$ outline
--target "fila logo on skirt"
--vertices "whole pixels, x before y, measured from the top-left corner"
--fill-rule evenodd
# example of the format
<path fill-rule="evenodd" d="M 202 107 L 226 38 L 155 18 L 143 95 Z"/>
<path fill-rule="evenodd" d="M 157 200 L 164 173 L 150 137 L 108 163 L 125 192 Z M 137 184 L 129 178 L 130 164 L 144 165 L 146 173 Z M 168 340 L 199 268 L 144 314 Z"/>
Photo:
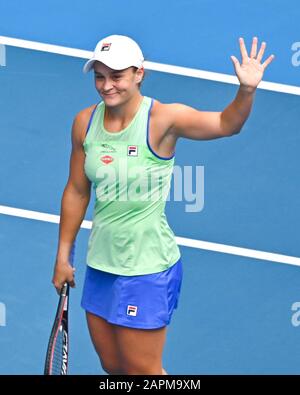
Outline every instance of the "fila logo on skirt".
<path fill-rule="evenodd" d="M 138 315 L 137 314 L 137 306 L 128 305 L 127 308 L 127 315 L 134 316 Z"/>

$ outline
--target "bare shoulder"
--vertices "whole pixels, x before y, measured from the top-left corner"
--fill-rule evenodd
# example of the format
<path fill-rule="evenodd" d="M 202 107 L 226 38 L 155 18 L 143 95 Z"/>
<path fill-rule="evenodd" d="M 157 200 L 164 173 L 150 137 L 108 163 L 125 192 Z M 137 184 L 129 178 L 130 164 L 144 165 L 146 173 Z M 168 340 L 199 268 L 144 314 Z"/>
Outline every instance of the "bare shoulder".
<path fill-rule="evenodd" d="M 177 116 L 183 112 L 188 107 L 182 104 L 178 103 L 162 103 L 155 99 L 151 113 L 151 117 L 155 125 L 161 126 L 164 131 L 168 134 L 172 132 Z"/>
<path fill-rule="evenodd" d="M 174 115 L 175 117 L 176 112 L 180 107 L 181 106 L 176 103 L 162 103 L 159 101 L 155 99 L 153 105 L 151 113 L 151 117 L 156 121 L 159 123 L 163 123 L 167 125 L 171 126 L 174 120 Z"/>
<path fill-rule="evenodd" d="M 86 135 L 86 131 L 91 117 L 92 113 L 96 106 L 96 104 L 93 105 L 83 109 L 76 114 L 73 121 L 72 134 L 72 138 L 75 144 L 82 144 Z"/>
<path fill-rule="evenodd" d="M 151 115 L 159 117 L 166 117 L 170 119 L 174 119 L 174 118 L 177 114 L 185 111 L 188 109 L 196 110 L 191 107 L 188 106 L 181 103 L 162 103 L 155 99 L 154 101 L 152 110 Z"/>
<path fill-rule="evenodd" d="M 180 104 L 176 103 L 162 103 L 159 101 L 155 99 L 153 104 L 152 113 L 155 116 L 172 116 L 173 112 L 174 114 L 179 107 L 180 109 Z"/>

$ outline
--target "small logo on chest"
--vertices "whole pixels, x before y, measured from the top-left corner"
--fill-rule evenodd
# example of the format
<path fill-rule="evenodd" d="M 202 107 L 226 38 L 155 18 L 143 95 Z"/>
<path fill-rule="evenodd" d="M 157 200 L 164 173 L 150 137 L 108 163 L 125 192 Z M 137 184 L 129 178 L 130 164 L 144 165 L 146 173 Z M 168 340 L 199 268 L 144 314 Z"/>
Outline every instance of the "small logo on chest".
<path fill-rule="evenodd" d="M 105 164 L 109 164 L 115 159 L 109 155 L 105 155 L 100 158 L 103 163 Z"/>
<path fill-rule="evenodd" d="M 134 145 L 132 145 L 128 146 L 128 148 L 127 155 L 130 156 L 138 156 L 138 147 Z"/>
<path fill-rule="evenodd" d="M 101 144 L 101 148 L 100 152 L 103 153 L 105 153 L 110 152 L 108 153 L 116 152 L 116 149 L 112 146 L 108 144 L 104 143 Z"/>

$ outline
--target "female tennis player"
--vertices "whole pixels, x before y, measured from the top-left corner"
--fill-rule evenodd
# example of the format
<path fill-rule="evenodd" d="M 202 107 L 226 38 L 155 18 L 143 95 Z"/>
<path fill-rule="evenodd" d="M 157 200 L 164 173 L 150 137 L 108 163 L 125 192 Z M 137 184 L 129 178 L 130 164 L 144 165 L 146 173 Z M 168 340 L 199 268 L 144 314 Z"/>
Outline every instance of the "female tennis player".
<path fill-rule="evenodd" d="M 254 38 L 249 56 L 243 40 L 239 39 L 242 63 L 235 57 L 231 57 L 240 85 L 235 98 L 222 112 L 204 112 L 179 103 L 165 104 L 141 94 L 140 87 L 144 76 L 143 55 L 137 43 L 127 36 L 112 35 L 103 39 L 97 44 L 93 56 L 84 66 L 84 73 L 93 70 L 95 78 L 95 87 L 102 100 L 97 104 L 83 110 L 75 116 L 72 131 L 72 148 L 69 178 L 62 197 L 61 214 L 58 249 L 53 279 L 54 286 L 59 291 L 66 280 L 74 288 L 74 270 L 69 263 L 68 257 L 90 200 L 91 184 L 95 190 L 95 203 L 92 228 L 88 245 L 86 274 L 82 298 L 82 306 L 85 310 L 91 339 L 98 354 L 104 371 L 110 374 L 136 374 L 155 375 L 167 374 L 162 365 L 162 356 L 167 326 L 178 303 L 182 279 L 182 265 L 180 252 L 164 212 L 173 167 L 176 142 L 180 137 L 198 140 L 206 140 L 232 136 L 239 133 L 250 112 L 256 89 L 263 76 L 264 71 L 274 58 L 273 54 L 262 63 L 266 45 L 263 41 L 258 51 L 258 39 Z"/>

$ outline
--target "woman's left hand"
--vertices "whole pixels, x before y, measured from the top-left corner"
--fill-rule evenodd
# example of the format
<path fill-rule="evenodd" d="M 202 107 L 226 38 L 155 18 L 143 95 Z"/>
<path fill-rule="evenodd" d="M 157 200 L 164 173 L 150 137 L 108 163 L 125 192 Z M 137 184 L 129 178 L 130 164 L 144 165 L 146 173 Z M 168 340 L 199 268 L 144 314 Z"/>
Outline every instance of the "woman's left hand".
<path fill-rule="evenodd" d="M 266 47 L 266 43 L 262 42 L 261 46 L 257 55 L 257 44 L 258 40 L 257 37 L 253 37 L 252 46 L 250 54 L 250 57 L 249 57 L 243 38 L 239 39 L 240 48 L 242 59 L 242 64 L 240 64 L 238 60 L 235 56 L 231 56 L 232 61 L 234 65 L 236 74 L 239 80 L 241 87 L 250 92 L 254 91 L 262 79 L 265 70 L 267 66 L 271 63 L 274 58 L 274 55 L 269 56 L 263 63 L 261 63 L 264 52 Z"/>

